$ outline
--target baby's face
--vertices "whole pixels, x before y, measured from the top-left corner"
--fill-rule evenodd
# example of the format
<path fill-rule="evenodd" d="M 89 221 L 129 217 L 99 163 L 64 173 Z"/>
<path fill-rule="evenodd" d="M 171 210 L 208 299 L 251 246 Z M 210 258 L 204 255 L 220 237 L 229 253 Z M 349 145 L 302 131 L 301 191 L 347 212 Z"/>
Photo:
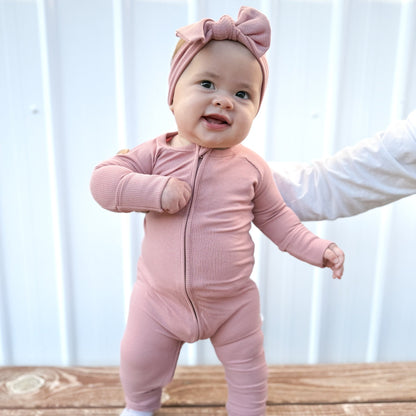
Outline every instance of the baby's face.
<path fill-rule="evenodd" d="M 248 134 L 259 107 L 261 89 L 263 78 L 260 64 L 247 48 L 236 42 L 226 40 L 224 41 L 212 41 L 196 55 L 180 77 L 175 88 L 173 103 L 170 107 L 174 114 L 178 129 L 177 143 L 185 144 L 192 142 L 204 147 L 213 148 L 227 148 L 242 142 Z"/>

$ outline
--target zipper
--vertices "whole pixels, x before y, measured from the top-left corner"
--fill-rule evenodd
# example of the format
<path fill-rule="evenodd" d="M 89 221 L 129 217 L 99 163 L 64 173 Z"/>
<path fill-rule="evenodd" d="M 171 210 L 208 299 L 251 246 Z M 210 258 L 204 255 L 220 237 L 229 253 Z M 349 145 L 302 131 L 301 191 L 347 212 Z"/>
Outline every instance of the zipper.
<path fill-rule="evenodd" d="M 192 309 L 196 323 L 197 327 L 197 336 L 196 340 L 200 338 L 200 328 L 199 321 L 195 306 L 192 300 L 188 290 L 187 262 L 187 236 L 188 222 L 191 212 L 193 204 L 194 198 L 194 193 L 196 181 L 199 169 L 200 166 L 205 154 L 203 154 L 198 156 L 198 159 L 194 177 L 192 192 L 187 214 L 185 222 L 184 233 L 184 288 L 186 297 Z"/>

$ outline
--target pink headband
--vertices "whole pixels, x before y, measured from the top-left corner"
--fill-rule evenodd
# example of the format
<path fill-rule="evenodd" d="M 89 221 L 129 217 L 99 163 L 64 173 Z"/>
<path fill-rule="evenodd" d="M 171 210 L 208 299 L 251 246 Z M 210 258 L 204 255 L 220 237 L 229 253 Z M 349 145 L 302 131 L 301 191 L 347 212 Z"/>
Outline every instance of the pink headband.
<path fill-rule="evenodd" d="M 211 19 L 205 19 L 182 28 L 177 31 L 176 35 L 185 41 L 184 45 L 180 48 L 172 59 L 171 68 L 169 76 L 169 85 L 168 102 L 170 106 L 173 101 L 174 92 L 178 79 L 197 53 L 212 40 L 230 40 L 239 42 L 249 49 L 252 54 L 256 57 L 261 67 L 263 75 L 260 103 L 263 97 L 268 77 L 268 68 L 267 61 L 264 55 L 270 46 L 271 30 L 269 22 L 266 16 L 253 8 L 245 7 L 241 7 L 237 21 L 234 22 L 230 16 L 225 15 L 217 22 Z"/>

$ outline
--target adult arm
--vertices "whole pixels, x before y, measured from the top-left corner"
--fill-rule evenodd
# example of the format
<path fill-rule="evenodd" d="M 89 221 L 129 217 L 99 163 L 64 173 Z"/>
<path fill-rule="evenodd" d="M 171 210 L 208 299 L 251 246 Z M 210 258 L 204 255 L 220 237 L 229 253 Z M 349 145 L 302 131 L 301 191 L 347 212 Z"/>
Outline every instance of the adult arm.
<path fill-rule="evenodd" d="M 294 210 L 301 220 L 318 220 L 352 216 L 416 193 L 416 109 L 404 120 L 393 123 L 384 131 L 377 134 L 373 137 L 365 139 L 353 146 L 347 147 L 330 157 L 307 164 L 271 163 L 275 180 L 282 195 L 288 205 Z"/>

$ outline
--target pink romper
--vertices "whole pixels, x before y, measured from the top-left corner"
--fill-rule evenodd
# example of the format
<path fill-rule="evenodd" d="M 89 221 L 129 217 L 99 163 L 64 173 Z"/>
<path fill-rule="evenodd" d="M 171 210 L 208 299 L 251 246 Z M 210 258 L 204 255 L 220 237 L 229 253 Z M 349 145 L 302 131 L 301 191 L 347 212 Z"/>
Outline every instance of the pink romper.
<path fill-rule="evenodd" d="M 159 408 L 162 388 L 172 379 L 180 350 L 184 342 L 194 342 L 201 339 L 210 339 L 220 360 L 224 366 L 229 389 L 227 408 L 230 416 L 261 416 L 265 414 L 267 390 L 267 367 L 264 355 L 258 289 L 250 277 L 254 262 L 254 245 L 249 233 L 252 222 L 281 249 L 306 262 L 322 267 L 323 253 L 331 242 L 319 238 L 306 229 L 286 205 L 277 189 L 267 163 L 255 153 L 242 145 L 223 150 L 205 148 L 194 145 L 175 149 L 166 142 L 173 134 L 167 134 L 138 146 L 125 155 L 118 155 L 98 165 L 92 174 L 91 187 L 93 196 L 102 207 L 117 212 L 147 211 L 144 223 L 145 234 L 138 266 L 138 277 L 132 293 L 129 316 L 121 347 L 121 378 L 128 407 L 136 410 L 153 411 Z M 173 215 L 164 213 L 161 207 L 161 195 L 170 176 L 187 182 L 192 188 L 192 197 L 185 208 Z"/>

